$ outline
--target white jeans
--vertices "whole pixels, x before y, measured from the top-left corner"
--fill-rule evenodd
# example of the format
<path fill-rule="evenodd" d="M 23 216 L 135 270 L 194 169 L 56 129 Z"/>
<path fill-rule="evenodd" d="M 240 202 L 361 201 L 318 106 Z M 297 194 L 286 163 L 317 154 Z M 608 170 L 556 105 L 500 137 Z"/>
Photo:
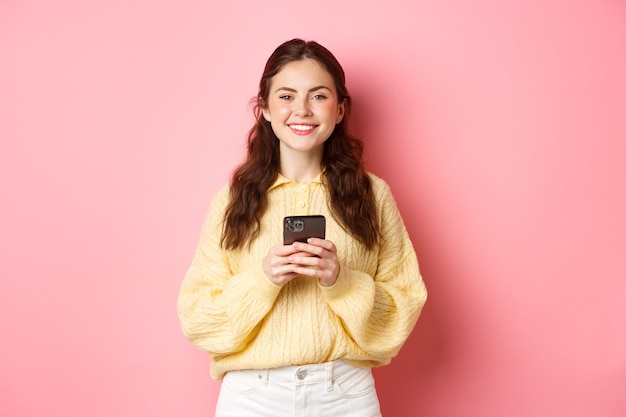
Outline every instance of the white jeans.
<path fill-rule="evenodd" d="M 229 371 L 224 377 L 218 400 L 215 417 L 381 417 L 379 404 L 371 369 L 354 367 L 342 361 L 330 362 L 332 363 L 297 366 L 291 366 L 262 370 Z"/>

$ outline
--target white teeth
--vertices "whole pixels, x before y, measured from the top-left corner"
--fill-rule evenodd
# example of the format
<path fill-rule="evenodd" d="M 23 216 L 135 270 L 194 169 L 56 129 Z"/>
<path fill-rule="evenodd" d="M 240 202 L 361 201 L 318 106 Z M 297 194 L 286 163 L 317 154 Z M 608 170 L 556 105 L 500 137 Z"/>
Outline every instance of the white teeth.
<path fill-rule="evenodd" d="M 308 131 L 313 129 L 313 126 L 309 125 L 290 125 L 290 127 L 296 130 L 301 131 Z"/>

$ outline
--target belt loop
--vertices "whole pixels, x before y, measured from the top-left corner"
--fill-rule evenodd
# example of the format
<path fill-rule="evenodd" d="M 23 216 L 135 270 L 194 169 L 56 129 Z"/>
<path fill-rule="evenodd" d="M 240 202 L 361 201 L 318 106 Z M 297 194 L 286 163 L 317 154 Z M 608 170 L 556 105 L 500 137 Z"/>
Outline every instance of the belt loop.
<path fill-rule="evenodd" d="M 263 384 L 267 386 L 269 381 L 269 376 L 270 370 L 269 368 L 267 369 L 262 369 L 260 374 L 259 377 L 260 377 Z"/>
<path fill-rule="evenodd" d="M 333 389 L 333 370 L 334 362 L 330 362 L 325 364 L 326 384 L 326 391 L 330 393 Z"/>

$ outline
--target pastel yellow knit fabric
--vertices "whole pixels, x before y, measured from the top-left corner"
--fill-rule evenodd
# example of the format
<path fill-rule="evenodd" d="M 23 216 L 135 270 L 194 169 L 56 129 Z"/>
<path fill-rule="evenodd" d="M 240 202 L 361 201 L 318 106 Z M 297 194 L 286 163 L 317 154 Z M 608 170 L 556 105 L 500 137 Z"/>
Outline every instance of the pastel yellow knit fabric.
<path fill-rule="evenodd" d="M 325 187 L 319 178 L 309 183 L 294 183 L 280 176 L 269 192 L 269 206 L 262 219 L 260 236 L 248 247 L 233 252 L 220 249 L 223 213 L 228 200 L 228 186 L 221 189 L 214 197 L 202 229 L 199 243 L 191 265 L 182 283 L 178 301 L 179 318 L 185 336 L 198 347 L 210 353 L 212 378 L 220 379 L 230 370 L 267 368 L 325 362 L 340 359 L 359 367 L 386 365 L 396 355 L 414 327 L 427 297 L 414 250 L 389 188 L 383 180 L 371 174 L 382 227 L 383 242 L 374 250 L 368 250 L 343 230 L 329 212 Z M 336 244 L 340 263 L 340 272 L 337 282 L 331 287 L 322 287 L 315 278 L 300 275 L 282 287 L 271 283 L 262 270 L 261 262 L 272 246 L 282 244 L 282 222 L 285 215 L 322 214 L 327 218 L 326 238 Z"/>

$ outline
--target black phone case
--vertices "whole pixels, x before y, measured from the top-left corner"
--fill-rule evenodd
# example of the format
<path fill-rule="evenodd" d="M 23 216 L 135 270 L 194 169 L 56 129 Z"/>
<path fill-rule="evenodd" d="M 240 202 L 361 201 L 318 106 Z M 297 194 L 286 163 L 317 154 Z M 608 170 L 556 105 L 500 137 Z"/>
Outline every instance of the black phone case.
<path fill-rule="evenodd" d="M 289 216 L 284 218 L 283 227 L 283 240 L 285 245 L 291 244 L 297 241 L 306 243 L 308 238 L 313 237 L 325 239 L 325 217 L 322 215 L 302 215 L 298 216 Z"/>

